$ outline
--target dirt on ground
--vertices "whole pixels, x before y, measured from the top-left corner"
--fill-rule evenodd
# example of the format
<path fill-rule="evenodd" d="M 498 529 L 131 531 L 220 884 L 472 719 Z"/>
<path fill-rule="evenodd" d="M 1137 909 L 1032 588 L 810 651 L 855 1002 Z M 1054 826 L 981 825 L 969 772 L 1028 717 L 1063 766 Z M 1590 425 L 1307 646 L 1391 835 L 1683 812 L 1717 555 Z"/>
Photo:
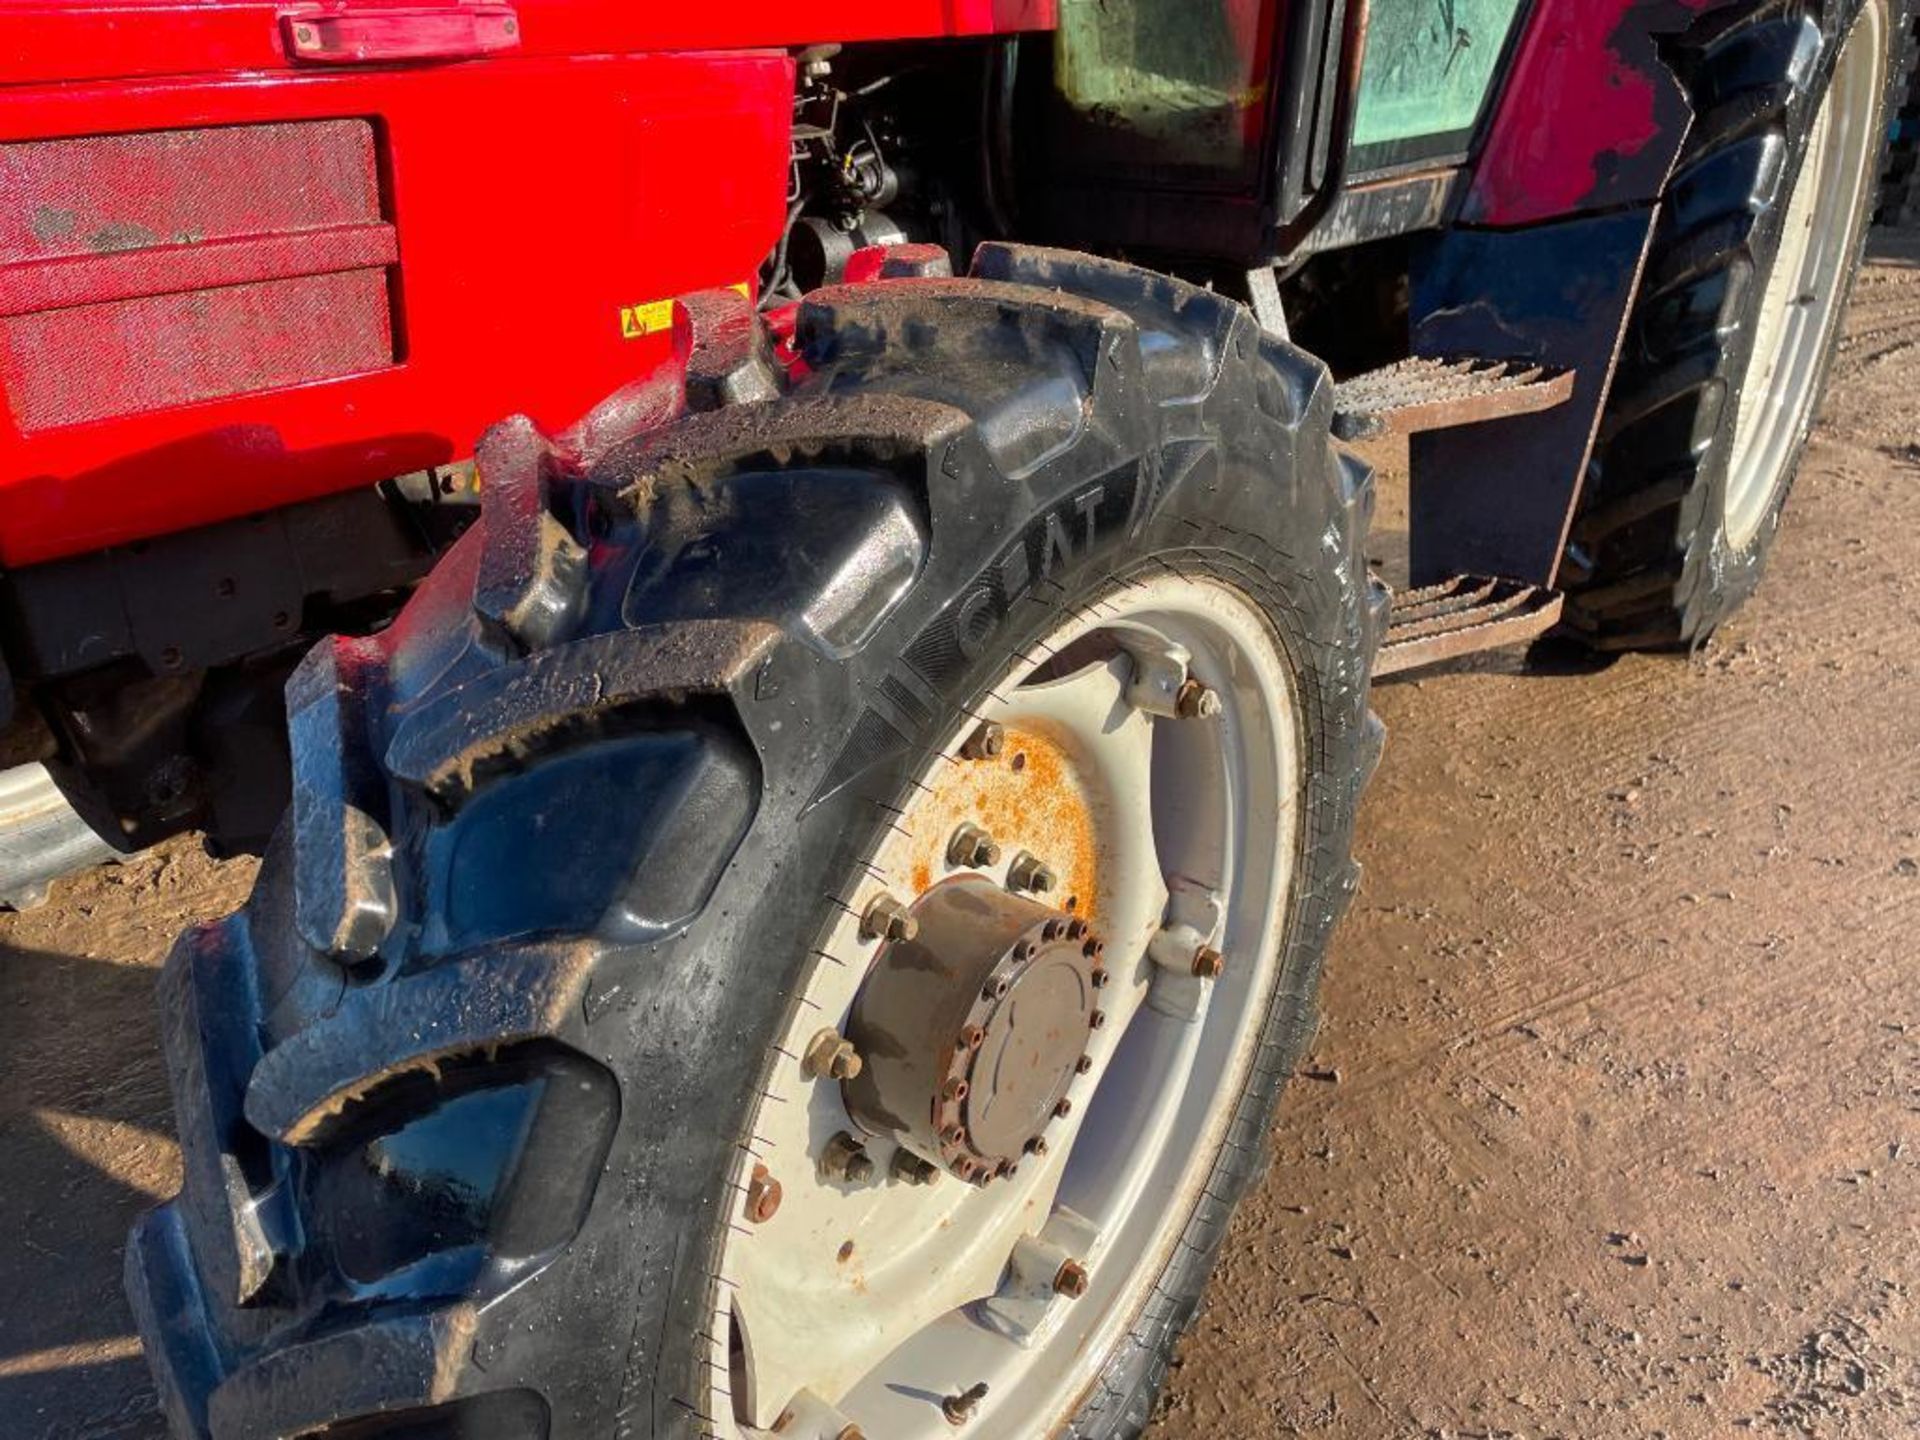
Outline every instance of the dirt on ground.
<path fill-rule="evenodd" d="M 1392 736 L 1360 827 L 1365 881 L 1330 962 L 1320 1040 L 1282 1105 L 1270 1174 L 1248 1201 L 1170 1385 L 1154 1437 L 1394 1437 L 1890 1437 L 1920 1432 L 1920 672 L 1920 246 L 1885 247 L 1862 281 L 1834 388 L 1760 597 L 1695 659 L 1630 657 L 1586 674 L 1501 654 L 1381 687 L 1375 700 Z M 252 862 L 213 864 L 188 841 L 60 884 L 47 908 L 0 919 L 0 1432 L 26 1440 L 132 1440 L 162 1433 L 118 1282 L 127 1224 L 179 1180 L 149 999 L 157 966 L 181 926 L 236 906 L 252 878 Z"/>

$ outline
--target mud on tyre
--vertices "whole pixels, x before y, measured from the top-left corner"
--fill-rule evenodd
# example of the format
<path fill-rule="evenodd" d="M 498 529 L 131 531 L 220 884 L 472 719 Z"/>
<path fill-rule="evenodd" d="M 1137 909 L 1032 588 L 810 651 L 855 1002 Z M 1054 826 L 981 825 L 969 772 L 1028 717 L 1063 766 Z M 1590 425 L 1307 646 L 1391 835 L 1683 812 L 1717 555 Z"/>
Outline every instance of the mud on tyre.
<path fill-rule="evenodd" d="M 722 1257 L 769 1201 L 747 1119 L 804 1061 L 781 1047 L 826 952 L 883 887 L 870 868 L 934 766 L 954 765 L 1012 664 L 1117 665 L 1110 641 L 1063 659 L 1036 650 L 1038 639 L 1150 586 L 1212 587 L 1254 617 L 1280 667 L 1297 749 L 1272 954 L 1249 958 L 1225 932 L 1226 966 L 1270 973 L 1203 1172 L 1121 1324 L 1050 1431 L 1137 1434 L 1256 1160 L 1278 1087 L 1310 1034 L 1325 942 L 1355 883 L 1349 853 L 1354 804 L 1380 743 L 1365 697 L 1383 610 L 1362 558 L 1371 478 L 1328 446 L 1331 388 L 1322 368 L 1218 297 L 1141 271 L 1054 252 L 987 246 L 967 279 L 905 279 L 814 294 L 797 317 L 801 365 L 777 384 L 757 341 L 735 339 L 693 356 L 692 413 L 587 463 L 520 420 L 497 426 L 481 447 L 486 513 L 383 635 L 316 649 L 289 687 L 296 801 L 244 911 L 184 935 L 165 968 L 160 1002 L 185 1163 L 182 1193 L 135 1228 L 127 1279 L 172 1425 L 195 1437 L 678 1436 L 736 1433 L 742 1365 Z M 1037 1434 L 986 1399 L 976 1434 Z M 787 1169 L 786 1206 L 826 1183 Z M 1110 909 L 1096 875 L 1083 881 L 1090 919 Z M 992 1190 L 941 1178 L 970 1204 Z"/>

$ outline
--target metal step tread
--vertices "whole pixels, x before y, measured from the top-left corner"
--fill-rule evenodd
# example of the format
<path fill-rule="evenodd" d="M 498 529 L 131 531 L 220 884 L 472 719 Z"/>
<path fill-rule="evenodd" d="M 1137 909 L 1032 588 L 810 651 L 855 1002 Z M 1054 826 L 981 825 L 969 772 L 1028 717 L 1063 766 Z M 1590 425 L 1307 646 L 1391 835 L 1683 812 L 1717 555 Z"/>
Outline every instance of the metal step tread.
<path fill-rule="evenodd" d="M 1558 622 L 1564 600 L 1560 592 L 1520 582 L 1473 576 L 1458 576 L 1439 583 L 1395 595 L 1390 612 L 1388 633 L 1376 659 L 1373 673 L 1376 678 L 1540 636 Z"/>
<path fill-rule="evenodd" d="M 1449 358 L 1413 357 L 1351 378 L 1336 385 L 1333 430 L 1338 439 L 1352 441 L 1372 438 L 1390 431 L 1404 433 L 1465 425 L 1553 408 L 1571 397 L 1575 372 L 1521 361 L 1491 360 L 1471 357 Z"/>

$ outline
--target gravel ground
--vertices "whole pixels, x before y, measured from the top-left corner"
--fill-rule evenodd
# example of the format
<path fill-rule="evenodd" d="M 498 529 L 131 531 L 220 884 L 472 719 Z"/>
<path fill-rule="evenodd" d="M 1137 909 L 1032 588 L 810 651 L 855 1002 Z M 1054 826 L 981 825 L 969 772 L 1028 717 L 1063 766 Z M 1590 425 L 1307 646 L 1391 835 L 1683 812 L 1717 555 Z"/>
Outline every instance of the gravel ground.
<path fill-rule="evenodd" d="M 1363 890 L 1335 948 L 1317 1049 L 1283 1104 L 1270 1175 L 1248 1202 L 1167 1395 L 1154 1440 L 1231 1436 L 1414 1437 L 1892 1436 L 1920 1431 L 1920 1005 L 1920 685 L 1911 644 L 1920 594 L 1920 251 L 1885 249 L 1863 280 L 1834 392 L 1761 597 L 1695 660 L 1633 658 L 1584 674 L 1493 656 L 1382 687 L 1376 700 L 1393 736 L 1362 820 Z M 162 1433 L 119 1287 L 121 1237 L 132 1216 L 179 1180 L 149 999 L 155 971 L 177 929 L 241 901 L 253 863 L 214 865 L 184 843 L 60 884 L 47 908 L 0 923 L 0 1431 L 23 1440 L 130 1440 Z"/>

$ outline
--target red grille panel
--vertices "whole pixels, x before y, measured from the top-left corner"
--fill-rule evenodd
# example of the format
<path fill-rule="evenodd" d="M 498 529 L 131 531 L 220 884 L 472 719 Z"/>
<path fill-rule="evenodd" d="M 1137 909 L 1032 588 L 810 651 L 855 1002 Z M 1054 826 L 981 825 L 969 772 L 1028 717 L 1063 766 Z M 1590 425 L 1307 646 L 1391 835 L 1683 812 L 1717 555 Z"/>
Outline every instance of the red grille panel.
<path fill-rule="evenodd" d="M 383 368 L 395 359 L 386 267 L 398 260 L 393 230 L 381 214 L 375 135 L 370 123 L 351 118 L 0 144 L 0 381 L 18 425 L 32 431 Z"/>

